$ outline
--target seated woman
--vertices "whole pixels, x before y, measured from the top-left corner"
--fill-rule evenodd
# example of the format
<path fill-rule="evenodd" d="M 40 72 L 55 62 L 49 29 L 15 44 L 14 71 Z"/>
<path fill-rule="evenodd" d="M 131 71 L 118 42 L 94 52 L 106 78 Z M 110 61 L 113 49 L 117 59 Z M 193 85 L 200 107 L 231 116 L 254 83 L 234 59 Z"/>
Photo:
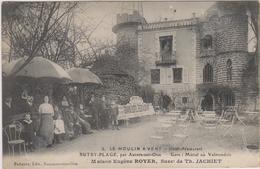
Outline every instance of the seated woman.
<path fill-rule="evenodd" d="M 22 122 L 23 126 L 24 127 L 22 132 L 21 135 L 22 137 L 25 141 L 26 146 L 28 150 L 28 151 L 32 151 L 34 150 L 34 146 L 33 142 L 35 135 L 34 129 L 33 126 L 33 120 L 32 122 L 31 117 L 29 113 L 28 112 L 25 116 L 25 118 Z"/>

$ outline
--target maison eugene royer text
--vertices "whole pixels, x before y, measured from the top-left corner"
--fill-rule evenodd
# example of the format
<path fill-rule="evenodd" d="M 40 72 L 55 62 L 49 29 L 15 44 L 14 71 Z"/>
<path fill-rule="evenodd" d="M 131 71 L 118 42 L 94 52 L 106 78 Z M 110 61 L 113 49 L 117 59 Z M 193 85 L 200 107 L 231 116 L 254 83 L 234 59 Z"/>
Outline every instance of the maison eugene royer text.
<path fill-rule="evenodd" d="M 133 15 L 125 13 L 117 15 L 117 24 L 113 27 L 113 31 L 117 36 L 117 42 L 128 42 L 136 51 L 136 56 L 139 63 L 144 67 L 142 79 L 140 83 L 144 85 L 151 85 L 158 94 L 162 93 L 169 96 L 173 100 L 174 108 L 180 108 L 184 106 L 195 104 L 201 107 L 205 110 L 215 110 L 222 106 L 229 106 L 242 105 L 249 109 L 255 109 L 258 101 L 257 90 L 253 87 L 257 82 L 257 75 L 255 69 L 252 69 L 256 63 L 252 54 L 248 52 L 248 13 L 243 6 L 236 3 L 217 2 L 207 10 L 203 17 L 196 17 L 195 13 L 191 18 L 179 20 L 166 20 L 159 22 L 147 23 L 144 17 L 140 15 L 138 11 L 133 11 Z"/>

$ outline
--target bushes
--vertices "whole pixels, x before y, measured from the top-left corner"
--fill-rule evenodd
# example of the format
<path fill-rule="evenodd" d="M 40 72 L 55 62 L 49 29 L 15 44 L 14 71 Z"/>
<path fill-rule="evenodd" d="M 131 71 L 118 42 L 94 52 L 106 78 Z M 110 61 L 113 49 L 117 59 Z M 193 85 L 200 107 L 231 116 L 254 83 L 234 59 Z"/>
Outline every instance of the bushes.
<path fill-rule="evenodd" d="M 146 86 L 137 86 L 137 94 L 135 94 L 141 97 L 142 97 L 143 101 L 146 103 L 153 103 L 154 99 L 154 96 L 155 92 L 153 88 L 149 85 L 144 85 Z"/>

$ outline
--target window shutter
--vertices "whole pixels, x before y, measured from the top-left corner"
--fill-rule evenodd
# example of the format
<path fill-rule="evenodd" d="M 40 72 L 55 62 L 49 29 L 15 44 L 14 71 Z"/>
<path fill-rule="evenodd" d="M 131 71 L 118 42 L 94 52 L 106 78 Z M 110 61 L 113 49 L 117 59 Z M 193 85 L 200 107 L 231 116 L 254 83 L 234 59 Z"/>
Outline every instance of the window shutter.
<path fill-rule="evenodd" d="M 183 68 L 183 76 L 182 74 L 183 78 L 183 83 L 188 83 L 189 81 L 189 75 L 187 69 Z"/>
<path fill-rule="evenodd" d="M 173 68 L 167 68 L 167 84 L 171 84 L 173 80 L 173 78 L 172 75 L 173 77 L 172 69 Z"/>

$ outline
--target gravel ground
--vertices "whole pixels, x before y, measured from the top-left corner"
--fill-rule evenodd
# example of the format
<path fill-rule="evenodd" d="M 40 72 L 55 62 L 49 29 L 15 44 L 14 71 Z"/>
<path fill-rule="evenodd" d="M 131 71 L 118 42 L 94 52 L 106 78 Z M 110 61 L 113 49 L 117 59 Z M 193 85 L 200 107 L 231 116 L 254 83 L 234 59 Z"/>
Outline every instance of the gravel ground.
<path fill-rule="evenodd" d="M 107 148 L 113 146 L 124 146 L 131 147 L 142 146 L 159 145 L 175 147 L 182 147 L 201 148 L 208 151 L 211 150 L 215 150 L 229 152 L 243 152 L 245 149 L 242 138 L 242 134 L 241 130 L 243 127 L 240 123 L 234 124 L 229 133 L 232 133 L 232 135 L 222 136 L 227 129 L 223 127 L 208 129 L 202 126 L 197 122 L 189 124 L 185 133 L 183 127 L 179 127 L 178 125 L 174 125 L 170 128 L 166 138 L 154 140 L 149 137 L 156 136 L 160 135 L 156 132 L 156 127 L 162 125 L 157 119 L 162 117 L 160 116 L 142 119 L 135 123 L 131 123 L 128 127 L 124 126 L 121 127 L 120 130 L 111 130 L 111 129 L 96 131 L 90 135 L 83 135 L 75 139 L 70 141 L 66 141 L 61 144 L 55 145 L 51 148 L 46 148 L 38 150 L 32 154 L 55 153 L 64 153 L 84 151 L 99 151 L 103 147 Z M 249 144 L 257 144 L 259 141 L 259 130 L 258 126 L 254 125 L 249 125 L 244 128 L 245 134 L 246 139 Z M 177 134 L 184 134 L 188 136 L 186 139 L 177 137 L 173 137 Z"/>

